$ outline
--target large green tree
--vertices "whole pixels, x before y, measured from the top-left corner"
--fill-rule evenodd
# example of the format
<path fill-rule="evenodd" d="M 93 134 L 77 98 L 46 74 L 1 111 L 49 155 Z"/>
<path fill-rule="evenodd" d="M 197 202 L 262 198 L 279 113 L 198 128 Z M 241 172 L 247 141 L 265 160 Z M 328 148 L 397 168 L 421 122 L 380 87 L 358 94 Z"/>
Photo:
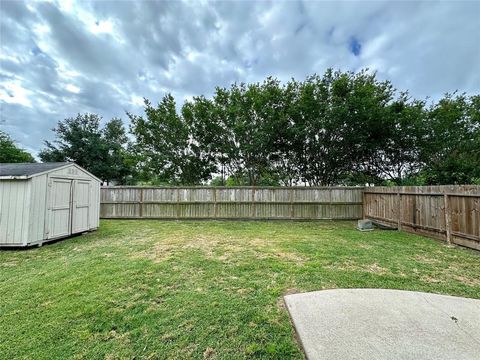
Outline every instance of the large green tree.
<path fill-rule="evenodd" d="M 0 130 L 0 163 L 14 163 L 35 162 L 35 160 L 31 154 L 17 146 L 12 138 L 6 133 Z"/>
<path fill-rule="evenodd" d="M 41 160 L 46 162 L 59 161 L 72 161 L 83 167 L 98 177 L 107 184 L 112 181 L 123 183 L 128 181 L 132 166 L 128 162 L 127 146 L 128 140 L 124 127 L 120 119 L 115 118 L 107 122 L 103 128 L 101 124 L 101 117 L 95 114 L 79 114 L 75 117 L 65 119 L 59 122 L 53 130 L 57 138 L 53 142 L 45 141 L 46 146 L 39 154 Z"/>
<path fill-rule="evenodd" d="M 246 185 L 257 185 L 262 178 L 271 176 L 273 147 L 277 135 L 274 129 L 274 124 L 280 121 L 280 113 L 282 96 L 278 81 L 269 77 L 263 84 L 234 84 L 228 89 L 217 89 L 214 100 L 220 114 L 217 118 L 221 121 L 219 127 L 223 129 L 221 141 L 222 157 L 226 159 L 225 163 L 229 172 L 234 178 L 247 180 L 242 182 Z"/>
<path fill-rule="evenodd" d="M 155 108 L 150 102 L 145 99 L 144 116 L 129 115 L 131 122 L 131 132 L 135 138 L 134 148 L 138 156 L 138 164 L 144 173 L 157 181 L 178 184 L 197 184 L 209 179 L 214 167 L 208 157 L 204 157 L 196 144 L 192 141 L 187 123 L 177 112 L 175 99 L 168 93 Z"/>
<path fill-rule="evenodd" d="M 410 98 L 409 94 L 405 92 L 386 106 L 382 121 L 378 121 L 382 126 L 384 136 L 376 142 L 370 144 L 373 151 L 367 163 L 368 170 L 365 174 L 372 176 L 369 178 L 377 182 L 384 180 L 391 181 L 398 185 L 404 184 L 405 179 L 416 175 L 422 166 L 420 155 L 426 133 L 425 124 L 425 102 Z"/>
<path fill-rule="evenodd" d="M 375 76 L 365 71 L 358 73 L 344 73 L 337 71 L 329 70 L 321 77 L 316 75 L 309 78 L 298 86 L 298 98 L 293 104 L 290 114 L 294 137 L 294 145 L 301 181 L 313 185 L 328 185 L 337 184 L 348 174 L 354 172 L 369 172 L 368 164 L 378 146 L 384 141 L 386 130 L 382 123 L 386 114 L 386 106 L 392 98 L 393 90 L 389 82 L 380 82 L 376 80 Z"/>
<path fill-rule="evenodd" d="M 421 158 L 424 165 L 422 172 L 427 184 L 466 184 L 480 181 L 480 96 L 478 95 L 468 97 L 464 94 L 446 94 L 443 98 L 429 107 L 426 122 L 426 134 L 421 151 Z"/>
<path fill-rule="evenodd" d="M 262 83 L 248 84 L 234 84 L 229 88 L 217 88 L 212 100 L 202 97 L 195 97 L 192 101 L 186 102 L 182 108 L 182 115 L 185 120 L 194 143 L 205 158 L 216 163 L 216 172 L 220 174 L 220 183 L 225 183 L 225 177 L 229 178 L 229 183 L 243 185 L 278 184 L 286 174 L 277 171 L 276 166 L 282 163 L 283 159 L 280 155 L 281 135 L 286 123 L 286 112 L 284 90 L 277 79 L 269 78 Z"/>

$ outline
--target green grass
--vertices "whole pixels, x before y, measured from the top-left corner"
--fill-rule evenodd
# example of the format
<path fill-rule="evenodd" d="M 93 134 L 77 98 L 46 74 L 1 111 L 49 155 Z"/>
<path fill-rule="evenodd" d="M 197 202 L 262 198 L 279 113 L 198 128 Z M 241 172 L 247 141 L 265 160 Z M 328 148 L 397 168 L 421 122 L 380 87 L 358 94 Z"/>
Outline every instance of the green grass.
<path fill-rule="evenodd" d="M 480 298 L 480 257 L 474 251 L 448 246 L 433 240 L 395 231 L 357 232 L 352 222 L 219 222 L 102 221 L 100 229 L 96 232 L 30 250 L 0 252 L 0 359 L 51 359 L 79 358 L 88 359 L 180 359 L 303 358 L 281 298 L 286 293 L 335 288 L 389 288 L 413 290 Z"/>

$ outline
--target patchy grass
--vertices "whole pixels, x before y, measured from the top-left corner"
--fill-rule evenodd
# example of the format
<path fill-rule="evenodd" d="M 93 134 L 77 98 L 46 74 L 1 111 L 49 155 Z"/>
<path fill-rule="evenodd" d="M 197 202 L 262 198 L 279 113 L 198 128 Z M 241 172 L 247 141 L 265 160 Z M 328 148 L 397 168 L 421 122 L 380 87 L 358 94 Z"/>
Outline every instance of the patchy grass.
<path fill-rule="evenodd" d="M 357 232 L 353 222 L 189 222 L 138 221 L 102 221 L 100 231 L 31 250 L 0 252 L 0 358 L 49 359 L 80 358 L 89 359 L 170 359 L 303 358 L 281 298 L 283 294 L 332 288 L 389 288 L 415 290 L 480 298 L 480 258 L 477 253 L 413 235 L 391 231 Z"/>

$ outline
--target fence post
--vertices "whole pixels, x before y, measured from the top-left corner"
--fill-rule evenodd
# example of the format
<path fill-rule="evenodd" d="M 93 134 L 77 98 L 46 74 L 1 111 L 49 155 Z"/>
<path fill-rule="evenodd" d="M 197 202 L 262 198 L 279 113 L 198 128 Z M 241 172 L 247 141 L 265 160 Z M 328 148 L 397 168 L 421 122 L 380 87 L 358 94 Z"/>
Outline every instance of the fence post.
<path fill-rule="evenodd" d="M 256 218 L 256 214 L 255 199 L 255 187 L 252 187 L 252 195 L 251 199 L 252 203 L 252 218 Z"/>
<path fill-rule="evenodd" d="M 144 195 L 144 191 L 143 186 L 140 190 L 140 194 L 139 211 L 139 217 L 142 218 L 143 216 L 143 209 Z"/>
<path fill-rule="evenodd" d="M 451 216 L 450 211 L 449 196 L 445 192 L 444 197 L 444 204 L 445 218 L 446 236 L 446 240 L 448 244 L 451 244 Z"/>
<path fill-rule="evenodd" d="M 177 193 L 176 200 L 176 209 L 177 219 L 180 218 L 180 190 L 177 186 L 176 193 Z"/>
<path fill-rule="evenodd" d="M 332 203 L 332 190 L 330 187 L 329 191 L 329 195 L 328 199 L 329 199 L 328 203 L 329 211 L 332 211 L 333 208 Z M 318 217 L 318 212 L 317 214 L 317 219 Z"/>
<path fill-rule="evenodd" d="M 218 214 L 217 207 L 216 193 L 216 189 L 214 186 L 212 189 L 213 193 L 214 209 L 214 218 L 217 218 L 217 212 Z"/>
<path fill-rule="evenodd" d="M 294 217 L 294 210 L 293 199 L 294 195 L 293 195 L 295 190 L 291 187 L 289 188 L 290 202 L 290 218 L 293 219 Z"/>
<path fill-rule="evenodd" d="M 413 211 L 413 222 L 414 228 L 413 228 L 416 233 L 417 226 L 416 228 L 417 222 L 417 196 L 415 195 L 413 195 L 412 207 Z"/>
<path fill-rule="evenodd" d="M 362 219 L 366 219 L 366 196 L 365 191 L 366 187 L 365 187 L 362 192 Z"/>
<path fill-rule="evenodd" d="M 398 203 L 397 209 L 397 213 L 398 218 L 397 229 L 399 231 L 401 231 L 401 224 L 402 206 L 402 202 L 401 193 L 399 192 L 397 192 L 397 205 Z"/>

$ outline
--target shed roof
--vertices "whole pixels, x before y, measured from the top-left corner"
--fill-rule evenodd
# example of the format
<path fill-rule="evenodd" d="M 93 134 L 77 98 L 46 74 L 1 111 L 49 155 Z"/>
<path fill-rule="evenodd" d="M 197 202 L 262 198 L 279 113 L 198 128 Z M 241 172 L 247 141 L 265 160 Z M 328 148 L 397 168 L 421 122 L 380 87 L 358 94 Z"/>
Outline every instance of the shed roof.
<path fill-rule="evenodd" d="M 74 163 L 66 162 L 51 162 L 49 163 L 0 163 L 0 177 L 5 176 L 30 176 L 47 171 L 66 166 Z"/>

